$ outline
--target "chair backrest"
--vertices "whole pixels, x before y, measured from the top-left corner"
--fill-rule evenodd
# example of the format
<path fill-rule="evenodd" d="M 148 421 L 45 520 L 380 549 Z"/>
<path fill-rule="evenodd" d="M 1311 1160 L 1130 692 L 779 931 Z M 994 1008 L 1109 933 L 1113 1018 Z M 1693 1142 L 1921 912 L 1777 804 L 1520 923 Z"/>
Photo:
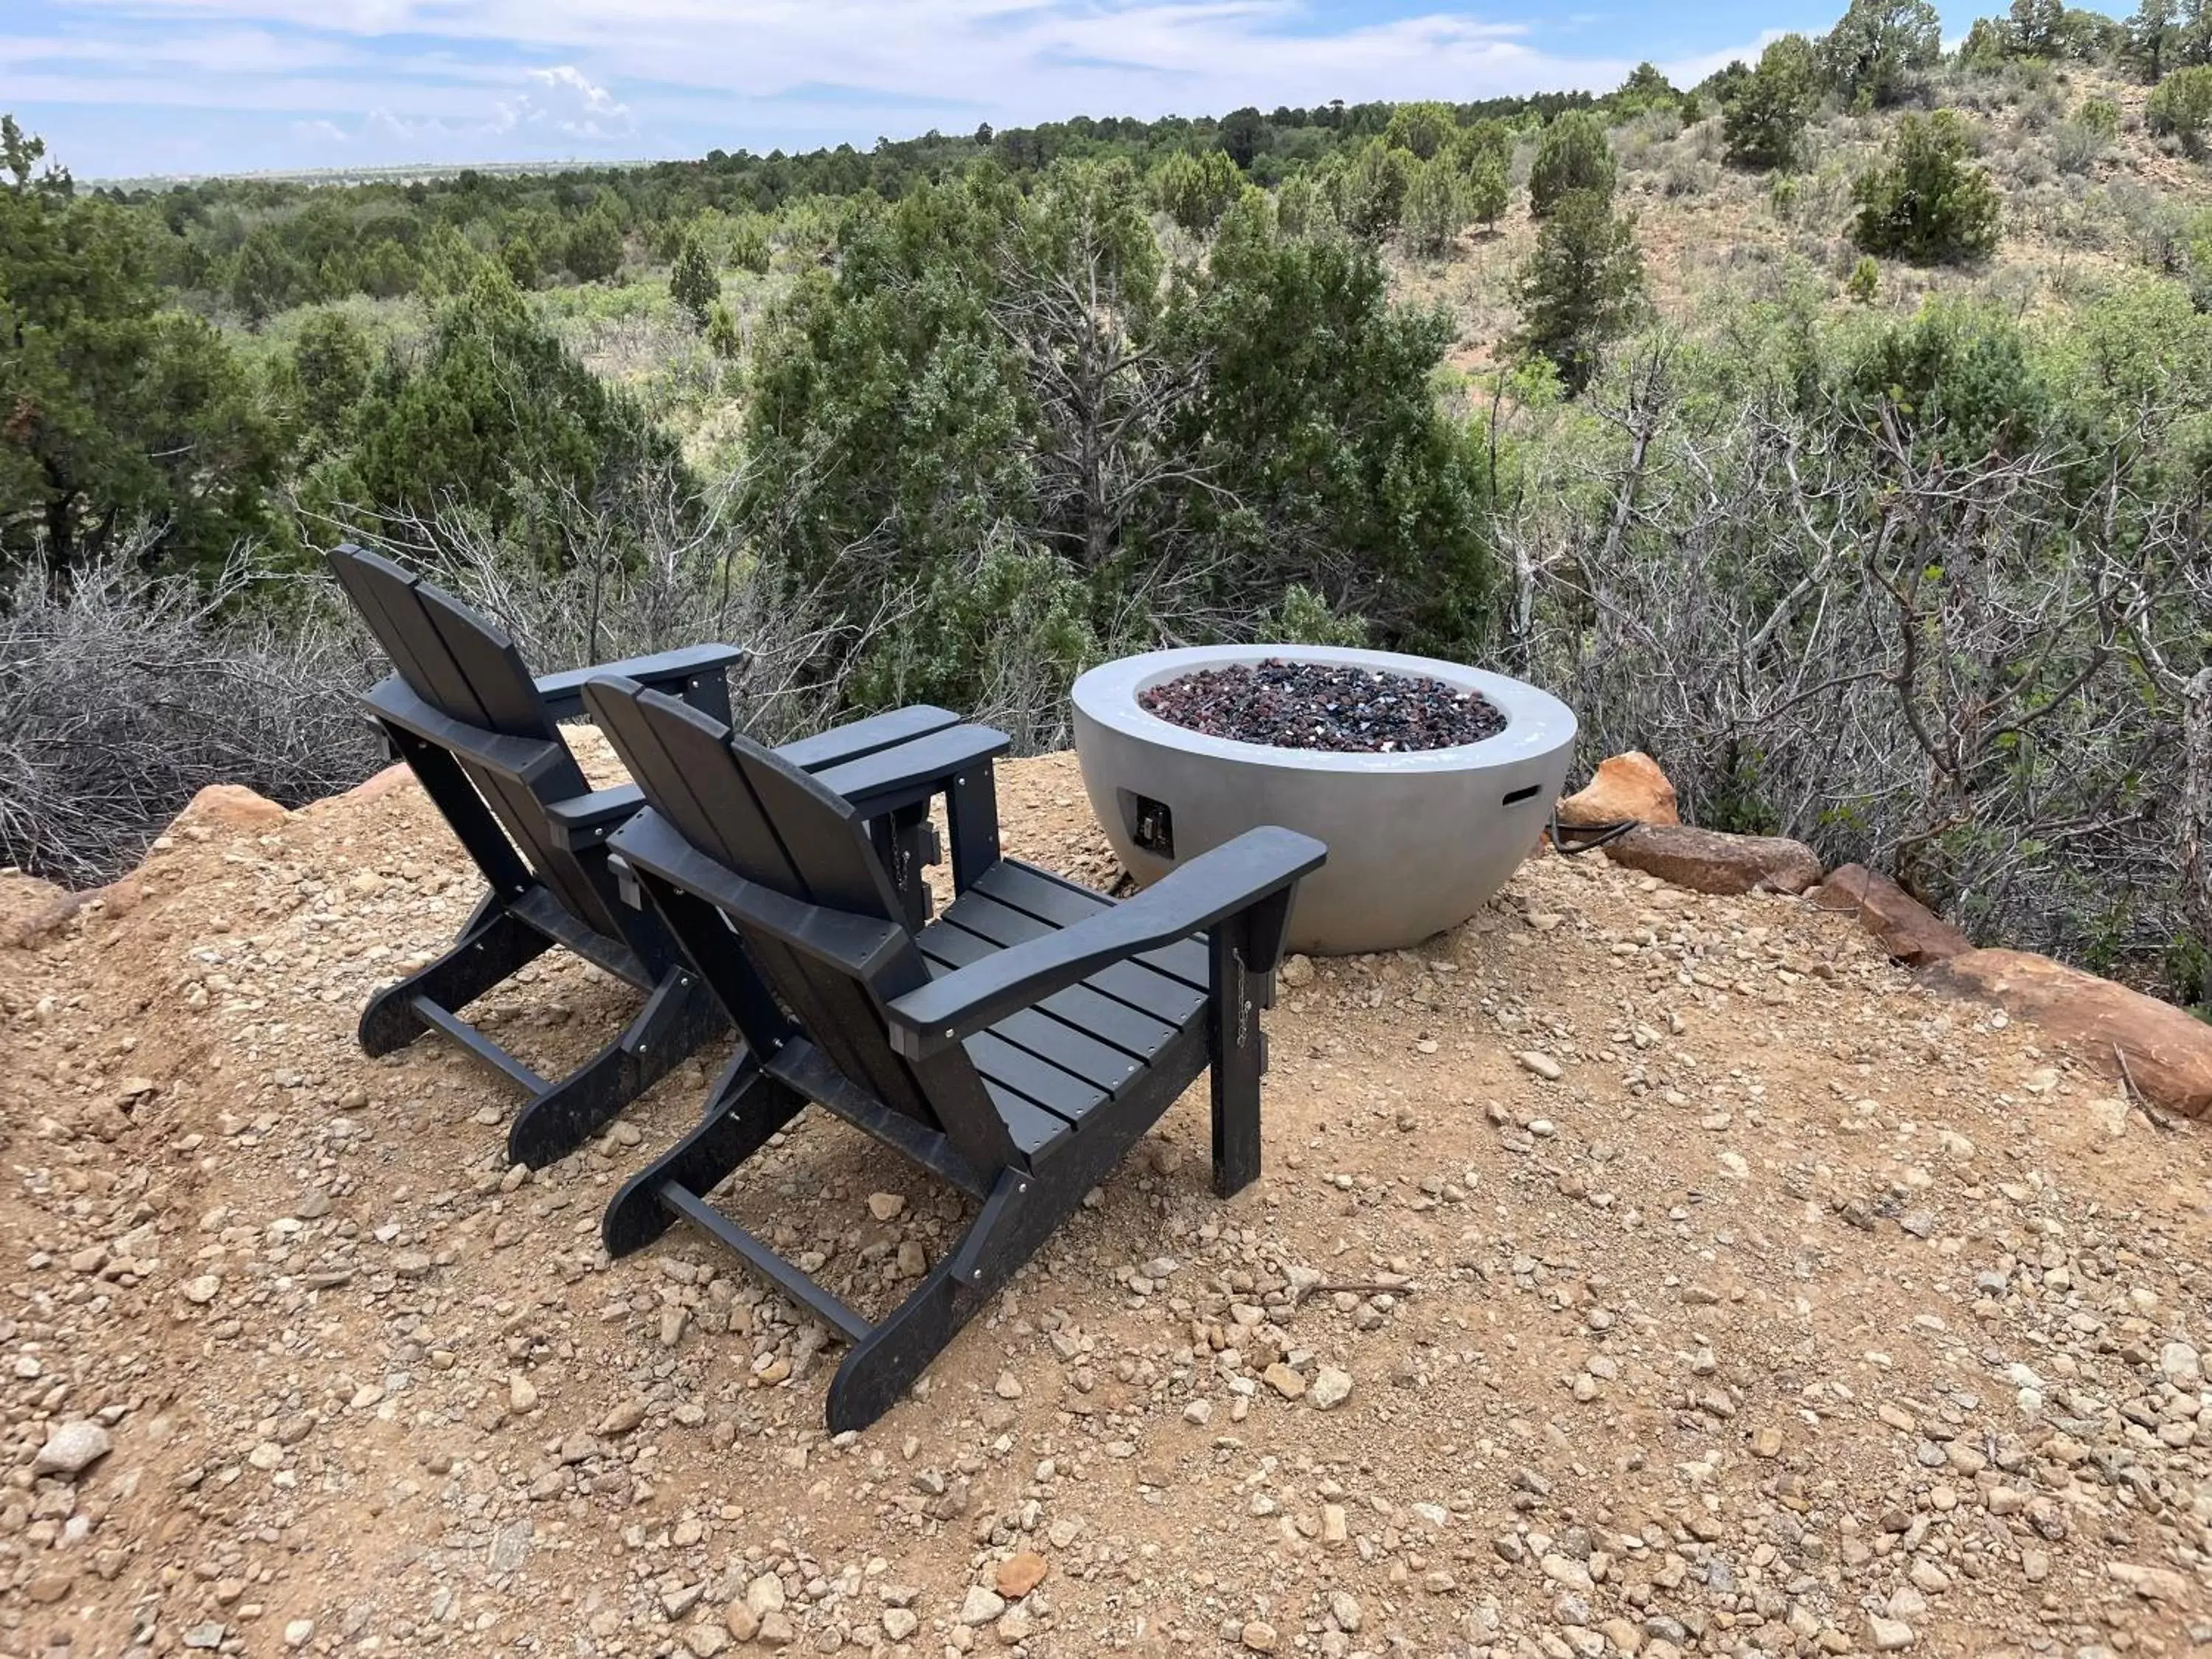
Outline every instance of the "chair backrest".
<path fill-rule="evenodd" d="M 861 819 L 849 803 L 805 772 L 678 700 L 613 676 L 589 683 L 585 698 L 650 805 L 697 852 L 745 881 L 797 902 L 883 921 L 894 933 L 866 975 L 736 917 L 728 917 L 751 960 L 819 1051 L 852 1083 L 885 1106 L 944 1133 L 954 1145 L 989 1167 L 1008 1161 L 1012 1147 L 973 1063 L 957 1048 L 918 1063 L 902 1058 L 890 1045 L 884 1004 L 924 984 L 930 976 L 896 890 Z"/>
<path fill-rule="evenodd" d="M 459 769 L 526 863 L 580 922 L 617 940 L 628 937 L 631 927 L 608 878 L 584 866 L 548 822 L 544 805 L 583 795 L 590 788 L 507 631 L 434 585 L 416 577 L 381 555 L 343 544 L 327 556 L 335 574 L 408 689 L 426 705 L 447 718 L 488 732 L 546 743 L 558 750 L 552 763 L 529 786 L 481 766 L 460 761 Z"/>

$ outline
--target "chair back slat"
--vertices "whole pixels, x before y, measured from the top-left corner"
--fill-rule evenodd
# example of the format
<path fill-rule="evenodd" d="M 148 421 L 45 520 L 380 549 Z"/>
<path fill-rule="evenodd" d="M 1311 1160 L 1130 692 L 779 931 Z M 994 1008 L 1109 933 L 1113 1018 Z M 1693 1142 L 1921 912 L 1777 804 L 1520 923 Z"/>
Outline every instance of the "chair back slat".
<path fill-rule="evenodd" d="M 555 744 L 556 763 L 526 786 L 464 761 L 461 770 L 525 861 L 580 921 L 615 939 L 628 937 L 623 914 L 611 885 L 586 868 L 550 825 L 544 805 L 586 793 L 589 787 L 549 714 L 520 654 L 506 631 L 380 555 L 343 545 L 329 555 L 333 570 L 410 690 L 446 717 L 488 732 Z"/>
<path fill-rule="evenodd" d="M 675 699 L 620 679 L 601 678 L 586 687 L 587 702 L 650 805 L 700 853 L 750 883 L 799 902 L 884 920 L 903 935 L 882 963 L 866 978 L 732 918 L 748 953 L 818 1049 L 853 1083 L 890 1108 L 934 1127 L 970 1152 L 1006 1146 L 1005 1131 L 971 1064 L 957 1052 L 915 1066 L 896 1054 L 888 1040 L 885 1003 L 924 983 L 929 975 L 896 891 L 861 820 L 846 800 L 781 759 Z"/>

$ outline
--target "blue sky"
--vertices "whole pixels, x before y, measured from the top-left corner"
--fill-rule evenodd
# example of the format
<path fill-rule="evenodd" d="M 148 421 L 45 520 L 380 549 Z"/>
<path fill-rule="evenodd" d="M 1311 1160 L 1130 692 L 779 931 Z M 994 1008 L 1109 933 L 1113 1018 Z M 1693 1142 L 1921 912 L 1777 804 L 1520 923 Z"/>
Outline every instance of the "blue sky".
<path fill-rule="evenodd" d="M 1036 121 L 1073 113 L 1218 113 L 1242 105 L 1482 95 L 1569 87 L 1609 88 L 1644 58 L 1686 82 L 1784 28 L 1824 28 L 1844 0 L 1667 6 L 1604 0 L 1504 0 L 1479 10 L 1432 0 L 0 0 L 0 100 L 81 177 L 470 161 L 692 155 L 713 148 L 790 149 Z"/>

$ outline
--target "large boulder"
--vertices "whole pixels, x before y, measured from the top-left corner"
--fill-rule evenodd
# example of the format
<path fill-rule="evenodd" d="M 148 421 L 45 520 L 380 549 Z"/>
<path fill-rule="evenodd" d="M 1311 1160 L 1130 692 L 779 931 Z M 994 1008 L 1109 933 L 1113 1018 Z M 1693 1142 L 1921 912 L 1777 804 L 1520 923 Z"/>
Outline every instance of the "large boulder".
<path fill-rule="evenodd" d="M 2172 1005 L 2033 953 L 1995 948 L 1965 951 L 1923 970 L 1923 982 L 1937 990 L 1994 1003 L 2073 1045 L 2106 1073 L 2124 1077 L 2151 1103 L 2193 1117 L 2212 1113 L 2212 1027 Z"/>
<path fill-rule="evenodd" d="M 1818 854 L 1805 843 L 1788 838 L 1730 835 L 1677 824 L 1642 824 L 1606 845 L 1603 850 L 1614 862 L 1652 874 L 1679 886 L 1712 895 L 1740 895 L 1757 890 L 1797 894 L 1821 878 L 1822 868 Z"/>
<path fill-rule="evenodd" d="M 1640 751 L 1629 751 L 1601 761 L 1590 782 L 1582 790 L 1561 799 L 1556 806 L 1559 823 L 1568 826 L 1588 826 L 1629 821 L 1656 824 L 1674 824 L 1680 822 L 1675 790 L 1663 771 L 1650 756 Z"/>
<path fill-rule="evenodd" d="M 1945 960 L 1973 949 L 1970 938 L 1936 915 L 1887 877 L 1855 863 L 1838 867 L 1805 896 L 1817 908 L 1853 915 L 1894 961 L 1917 966 Z"/>

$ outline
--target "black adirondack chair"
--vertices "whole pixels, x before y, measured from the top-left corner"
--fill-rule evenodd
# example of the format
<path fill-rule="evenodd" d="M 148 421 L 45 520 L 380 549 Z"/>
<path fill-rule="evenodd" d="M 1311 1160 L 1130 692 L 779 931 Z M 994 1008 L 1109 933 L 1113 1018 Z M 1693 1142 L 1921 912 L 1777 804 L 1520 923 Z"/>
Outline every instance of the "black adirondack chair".
<path fill-rule="evenodd" d="M 448 952 L 373 998 L 360 1019 L 360 1042 L 370 1054 L 389 1054 L 434 1028 L 514 1082 L 526 1097 L 508 1133 L 509 1158 L 536 1168 L 565 1156 L 726 1024 L 720 1004 L 690 968 L 655 917 L 623 902 L 608 865 L 606 837 L 641 805 L 635 786 L 592 791 L 556 723 L 584 713 L 583 684 L 596 668 L 533 678 L 502 629 L 377 554 L 343 545 L 330 556 L 335 572 L 397 671 L 365 696 L 367 711 L 416 775 L 489 885 Z M 574 1072 L 550 1080 L 461 1018 L 462 1009 L 557 945 L 647 993 L 643 1006 L 619 1034 Z M 913 764 L 947 775 L 988 767 L 1006 740 L 977 728 L 949 746 L 941 736 L 959 724 L 948 710 L 914 707 L 826 732 L 780 751 L 802 770 L 905 749 Z M 677 690 L 702 717 L 728 718 L 727 670 L 746 660 L 744 650 L 713 643 L 614 665 L 635 682 Z M 899 876 L 908 914 L 924 915 L 927 898 L 919 867 L 931 857 L 926 793 L 916 806 L 911 788 L 871 829 Z"/>
<path fill-rule="evenodd" d="M 585 696 L 649 803 L 611 839 L 617 854 L 737 1023 L 746 1046 L 714 1089 L 701 1124 L 622 1188 L 602 1222 L 610 1255 L 635 1252 L 681 1218 L 697 1224 L 854 1343 L 828 1392 L 830 1431 L 862 1427 L 877 1419 L 1200 1073 L 1212 1066 L 1214 1182 L 1227 1196 L 1259 1173 L 1261 1030 L 1295 883 L 1324 860 L 1322 844 L 1284 829 L 1255 830 L 1121 903 L 999 854 L 995 828 L 954 839 L 955 900 L 934 924 L 914 926 L 865 826 L 872 761 L 810 775 L 698 710 L 625 678 L 594 677 Z M 811 1103 L 817 1103 L 981 1202 L 971 1227 L 894 1313 L 873 1324 L 706 1200 L 714 1187 Z"/>

